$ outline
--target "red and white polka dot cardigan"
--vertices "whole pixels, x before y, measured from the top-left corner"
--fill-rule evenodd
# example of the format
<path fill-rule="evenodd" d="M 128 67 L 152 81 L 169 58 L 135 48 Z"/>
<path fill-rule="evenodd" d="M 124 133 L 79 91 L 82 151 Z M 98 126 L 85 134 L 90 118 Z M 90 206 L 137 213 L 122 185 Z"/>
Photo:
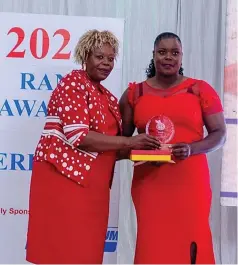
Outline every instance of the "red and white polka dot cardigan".
<path fill-rule="evenodd" d="M 93 84 L 87 76 L 84 70 L 74 70 L 60 80 L 61 81 L 53 92 L 48 105 L 48 112 L 44 129 L 35 152 L 34 161 L 47 161 L 53 164 L 57 169 L 61 173 L 72 180 L 83 186 L 88 186 L 89 182 L 88 176 L 93 163 L 97 157 L 98 153 L 87 152 L 79 149 L 79 145 L 90 130 L 104 134 L 107 123 L 105 112 L 106 107 L 101 100 L 101 93 Z M 111 111 L 118 123 L 121 131 L 121 118 L 119 110 L 118 101 L 115 96 L 102 86 L 100 86 L 100 90 L 106 96 Z"/>

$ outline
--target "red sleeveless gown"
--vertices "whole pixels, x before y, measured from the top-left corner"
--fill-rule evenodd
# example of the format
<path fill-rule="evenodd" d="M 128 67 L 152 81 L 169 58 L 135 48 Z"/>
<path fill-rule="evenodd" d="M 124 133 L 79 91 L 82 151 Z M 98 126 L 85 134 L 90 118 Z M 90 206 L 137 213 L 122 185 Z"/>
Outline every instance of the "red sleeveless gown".
<path fill-rule="evenodd" d="M 211 201 L 211 194 L 208 163 L 205 154 L 192 156 L 182 161 L 176 161 L 176 165 L 166 163 L 158 167 L 147 163 L 135 167 L 132 188 L 132 196 L 136 211 L 138 226 L 135 263 L 179 264 L 203 263 L 210 264 L 215 264 L 209 221 L 209 217 Z M 134 110 L 134 122 L 139 132 L 144 132 L 147 122 L 154 116 L 162 114 L 170 118 L 174 122 L 175 134 L 170 143 L 189 143 L 201 140 L 203 136 L 203 115 L 211 115 L 222 111 L 220 99 L 212 87 L 203 81 L 189 78 L 177 86 L 165 90 L 151 87 L 145 82 L 142 83 L 143 92 L 140 96 L 139 84 L 130 84 L 128 93 L 129 101 Z"/>

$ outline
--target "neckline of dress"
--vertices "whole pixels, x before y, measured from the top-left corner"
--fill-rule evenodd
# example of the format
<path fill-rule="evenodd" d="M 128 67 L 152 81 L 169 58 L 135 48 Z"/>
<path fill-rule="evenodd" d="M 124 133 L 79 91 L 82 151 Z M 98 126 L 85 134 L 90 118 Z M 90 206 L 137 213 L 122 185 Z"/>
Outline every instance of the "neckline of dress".
<path fill-rule="evenodd" d="M 92 83 L 93 87 L 94 86 L 103 96 L 104 94 L 102 89 L 103 87 L 100 82 L 93 81 L 89 76 L 85 70 L 78 70 L 81 71 L 87 80 Z"/>
<path fill-rule="evenodd" d="M 149 88 L 150 88 L 157 91 L 163 92 L 170 91 L 176 89 L 176 90 L 179 89 L 179 88 L 184 86 L 188 84 L 186 83 L 194 82 L 194 79 L 189 77 L 188 78 L 184 80 L 178 84 L 170 87 L 168 88 L 154 87 L 149 84 L 148 83 L 146 79 L 144 82 Z"/>

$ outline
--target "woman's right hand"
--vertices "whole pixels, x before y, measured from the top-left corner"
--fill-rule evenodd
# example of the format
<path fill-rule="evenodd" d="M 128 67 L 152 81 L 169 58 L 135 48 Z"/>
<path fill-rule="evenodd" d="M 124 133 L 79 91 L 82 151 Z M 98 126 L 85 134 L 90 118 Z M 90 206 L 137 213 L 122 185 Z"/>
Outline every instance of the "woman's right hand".
<path fill-rule="evenodd" d="M 145 149 L 158 149 L 160 148 L 160 144 L 156 137 L 149 135 L 145 133 L 141 134 L 134 136 L 128 138 L 129 144 L 129 148 L 132 149 L 136 150 Z"/>

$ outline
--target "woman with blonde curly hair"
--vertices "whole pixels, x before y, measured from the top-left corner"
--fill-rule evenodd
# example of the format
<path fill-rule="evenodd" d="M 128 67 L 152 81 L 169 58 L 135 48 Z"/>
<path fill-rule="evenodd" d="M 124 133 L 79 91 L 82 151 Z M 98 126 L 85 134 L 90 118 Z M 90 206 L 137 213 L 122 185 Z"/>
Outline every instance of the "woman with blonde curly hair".
<path fill-rule="evenodd" d="M 29 207 L 30 207 L 26 255 L 27 261 L 38 264 L 59 264 L 102 263 L 108 221 L 109 203 L 109 192 L 118 151 L 128 151 L 132 149 L 152 149 L 160 146 L 154 137 L 143 134 L 132 137 L 121 137 L 121 119 L 117 98 L 99 83 L 107 78 L 113 69 L 115 59 L 118 53 L 118 40 L 111 32 L 105 31 L 90 30 L 81 37 L 75 49 L 75 61 L 83 66 L 83 70 L 75 70 L 63 77 L 57 87 L 53 92 L 48 105 L 48 113 L 45 126 L 35 152 L 31 182 Z"/>

